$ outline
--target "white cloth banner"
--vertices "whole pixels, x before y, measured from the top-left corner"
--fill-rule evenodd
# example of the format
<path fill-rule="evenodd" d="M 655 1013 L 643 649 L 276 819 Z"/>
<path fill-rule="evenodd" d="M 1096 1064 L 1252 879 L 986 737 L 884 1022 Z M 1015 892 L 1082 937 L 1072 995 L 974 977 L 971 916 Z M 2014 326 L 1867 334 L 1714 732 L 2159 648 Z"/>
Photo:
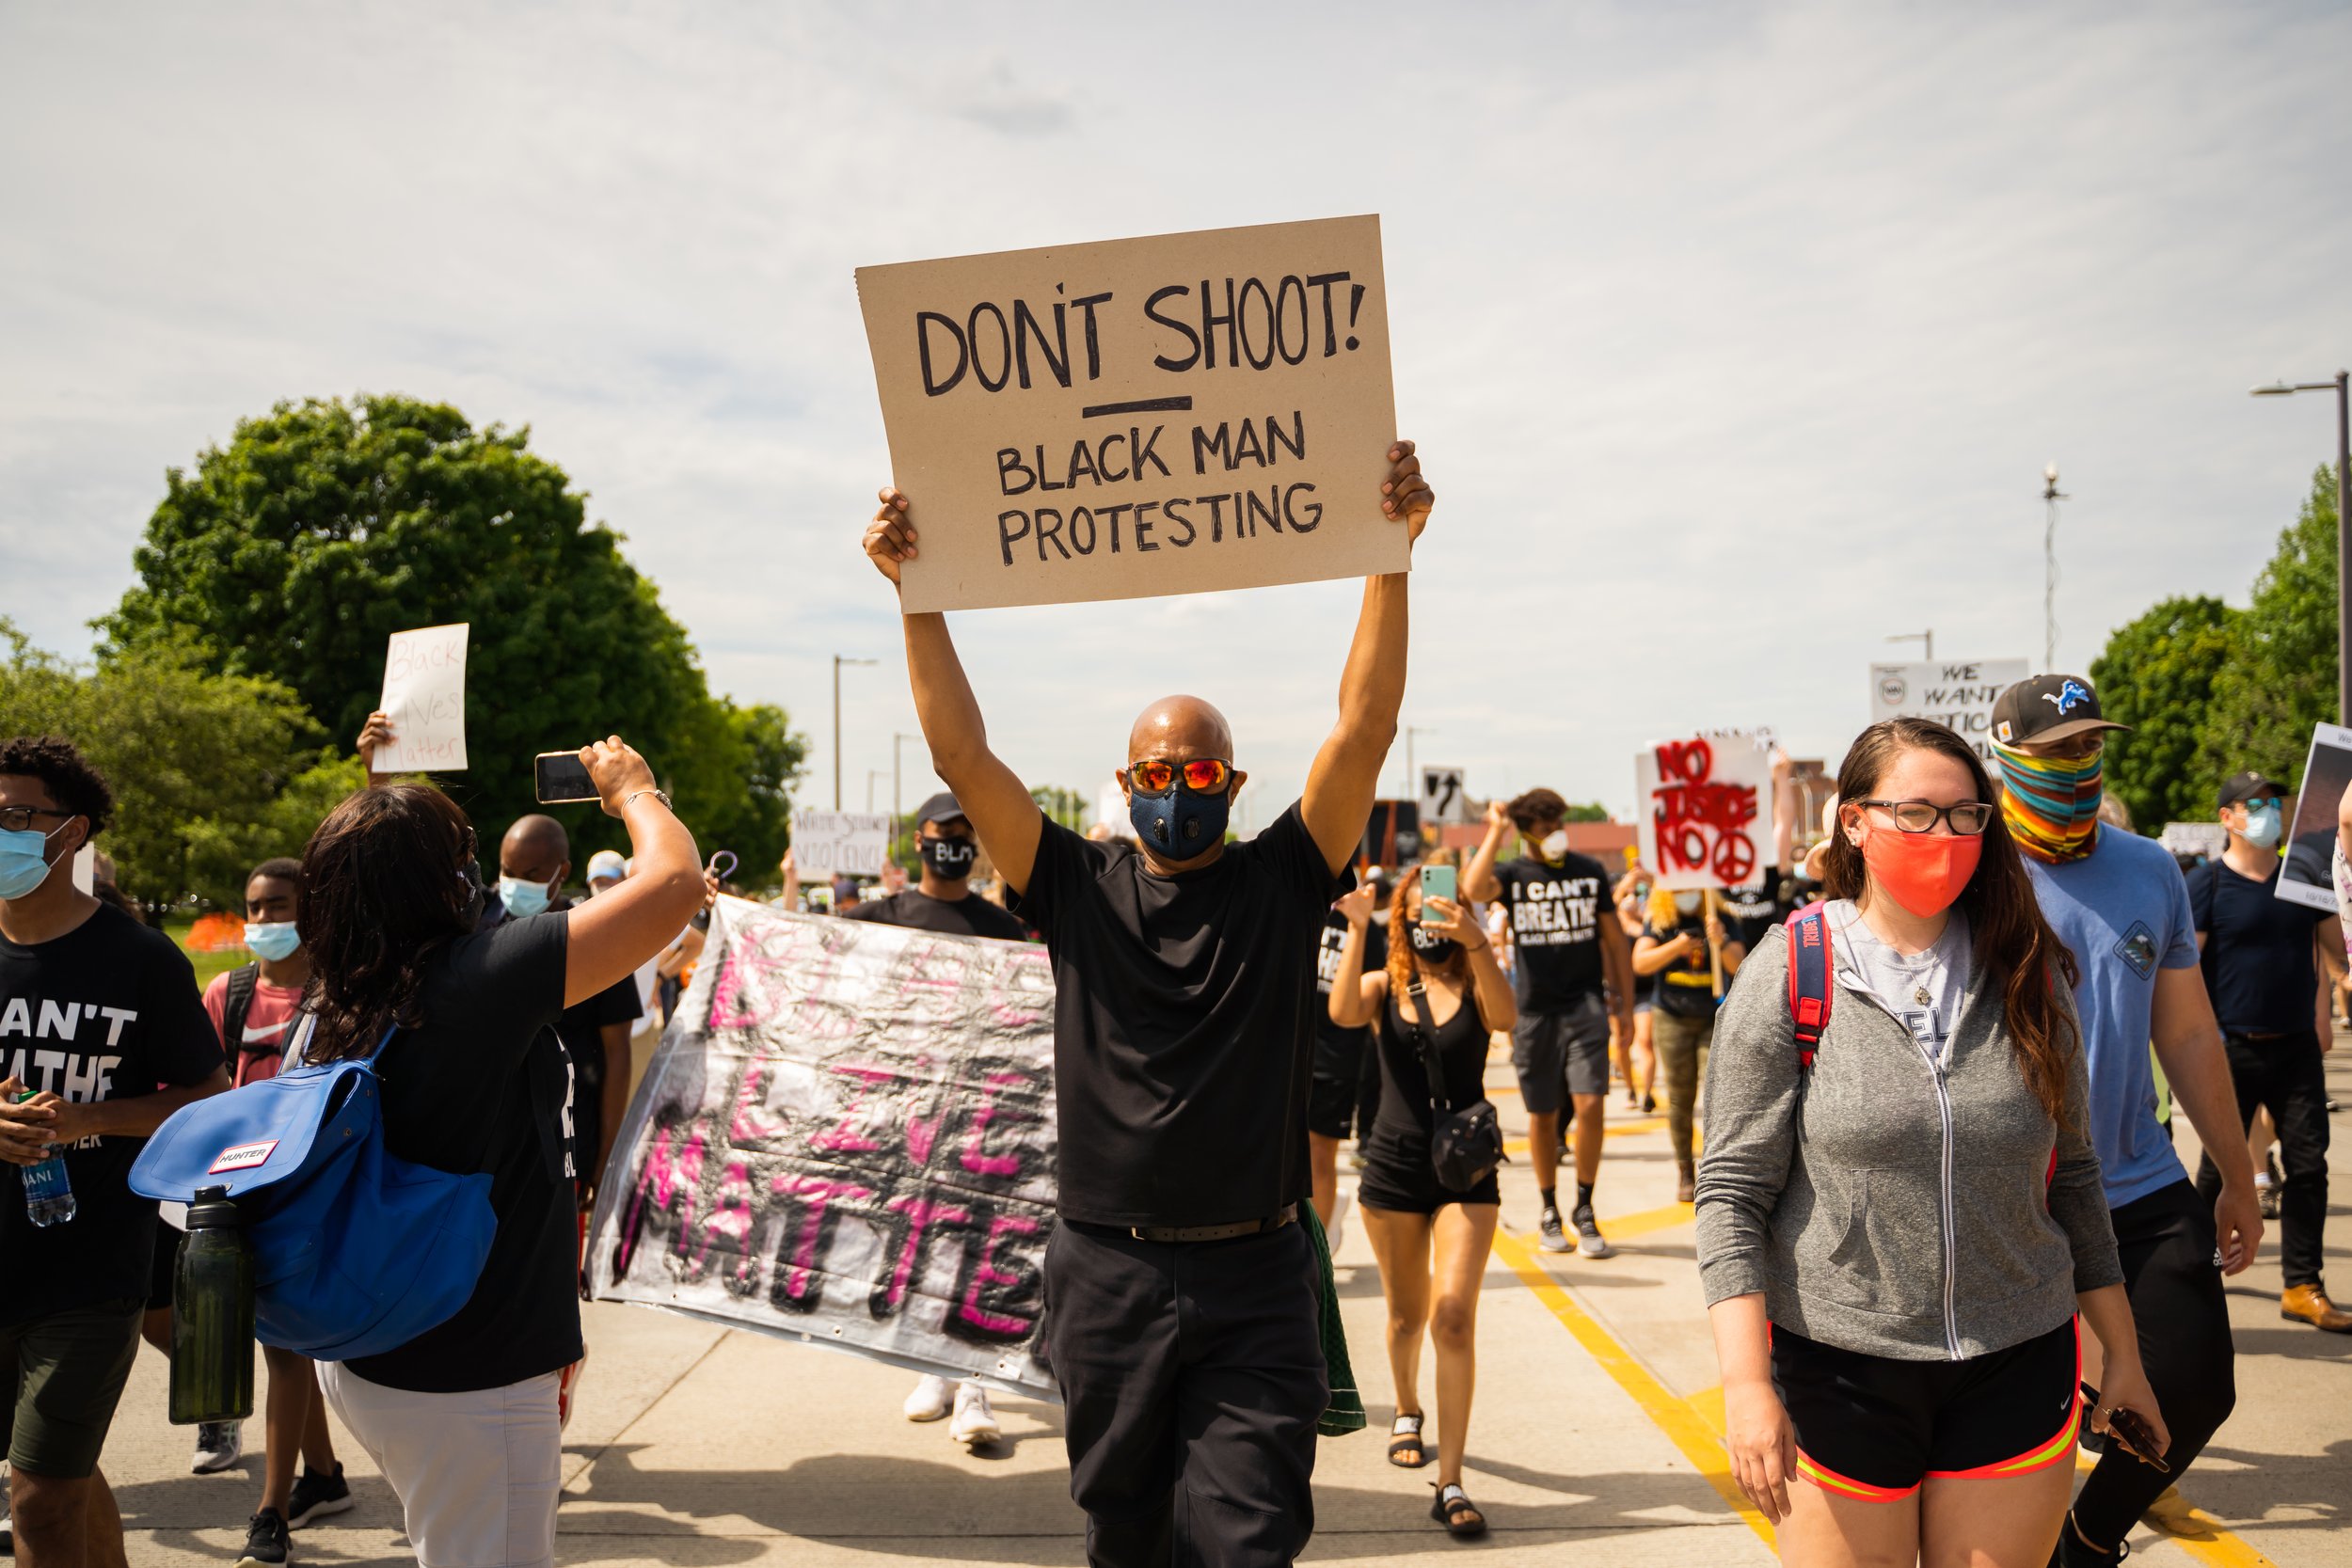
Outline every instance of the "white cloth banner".
<path fill-rule="evenodd" d="M 1059 1397 L 1041 1361 L 1041 1259 L 1054 1224 L 1053 982 L 1043 947 L 787 912 L 727 895 L 717 902 L 705 955 L 626 1116 L 601 1182 L 588 1243 L 593 1297 L 654 1307 L 956 1378 L 972 1377 L 1041 1398 Z"/>

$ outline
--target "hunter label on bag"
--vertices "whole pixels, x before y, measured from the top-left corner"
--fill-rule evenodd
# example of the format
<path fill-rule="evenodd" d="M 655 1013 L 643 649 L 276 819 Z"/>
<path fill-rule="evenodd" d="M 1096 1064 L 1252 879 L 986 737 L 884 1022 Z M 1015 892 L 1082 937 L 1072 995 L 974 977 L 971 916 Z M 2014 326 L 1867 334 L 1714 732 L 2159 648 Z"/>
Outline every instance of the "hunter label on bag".
<path fill-rule="evenodd" d="M 208 1169 L 208 1174 L 220 1174 L 253 1169 L 262 1164 L 278 1146 L 278 1139 L 239 1145 L 225 1148 Z"/>

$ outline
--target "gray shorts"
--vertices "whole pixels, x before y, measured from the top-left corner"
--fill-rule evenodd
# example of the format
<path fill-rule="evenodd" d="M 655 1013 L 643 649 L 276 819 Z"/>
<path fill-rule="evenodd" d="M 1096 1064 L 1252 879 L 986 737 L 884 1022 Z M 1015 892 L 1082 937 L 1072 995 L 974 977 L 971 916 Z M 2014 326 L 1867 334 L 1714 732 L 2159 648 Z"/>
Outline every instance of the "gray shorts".
<path fill-rule="evenodd" d="M 1605 1006 L 1597 996 L 1587 998 L 1573 1009 L 1558 1012 L 1522 1012 L 1513 1031 L 1513 1060 L 1525 1110 L 1534 1115 L 1555 1114 L 1563 1109 L 1563 1087 L 1568 1095 L 1599 1095 L 1607 1093 L 1609 1071 L 1609 1015 Z"/>

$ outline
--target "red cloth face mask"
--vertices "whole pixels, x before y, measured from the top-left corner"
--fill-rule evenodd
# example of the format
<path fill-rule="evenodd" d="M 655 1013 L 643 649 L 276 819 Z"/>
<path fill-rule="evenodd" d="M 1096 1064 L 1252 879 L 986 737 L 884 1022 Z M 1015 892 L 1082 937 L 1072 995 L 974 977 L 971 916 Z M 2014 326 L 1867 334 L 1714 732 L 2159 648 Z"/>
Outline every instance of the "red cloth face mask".
<path fill-rule="evenodd" d="M 1982 836 L 1938 833 L 1912 833 L 1868 826 L 1861 846 L 1866 864 L 1873 879 L 1901 907 L 1919 918 L 1929 918 L 1948 909 L 1965 889 L 1980 860 Z"/>

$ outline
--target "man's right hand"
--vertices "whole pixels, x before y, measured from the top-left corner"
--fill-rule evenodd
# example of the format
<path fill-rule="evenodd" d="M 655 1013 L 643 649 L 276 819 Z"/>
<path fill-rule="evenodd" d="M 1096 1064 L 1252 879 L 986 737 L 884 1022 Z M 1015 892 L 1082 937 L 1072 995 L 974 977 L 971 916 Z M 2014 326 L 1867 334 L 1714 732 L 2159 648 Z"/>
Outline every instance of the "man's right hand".
<path fill-rule="evenodd" d="M 14 1076 L 0 1082 L 0 1162 L 24 1166 L 37 1165 L 50 1157 L 52 1127 L 56 1118 L 56 1096 L 43 1096 L 20 1105 L 13 1099 L 26 1087 Z"/>
<path fill-rule="evenodd" d="M 1339 898 L 1335 906 L 1350 926 L 1360 928 L 1368 924 L 1375 906 L 1375 896 L 1370 888 L 1359 885 Z"/>
<path fill-rule="evenodd" d="M 880 572 L 894 584 L 899 583 L 901 563 L 916 557 L 916 532 L 908 516 L 911 502 L 895 487 L 884 486 L 878 494 L 880 504 L 872 521 L 868 525 L 864 537 L 864 549 Z"/>

